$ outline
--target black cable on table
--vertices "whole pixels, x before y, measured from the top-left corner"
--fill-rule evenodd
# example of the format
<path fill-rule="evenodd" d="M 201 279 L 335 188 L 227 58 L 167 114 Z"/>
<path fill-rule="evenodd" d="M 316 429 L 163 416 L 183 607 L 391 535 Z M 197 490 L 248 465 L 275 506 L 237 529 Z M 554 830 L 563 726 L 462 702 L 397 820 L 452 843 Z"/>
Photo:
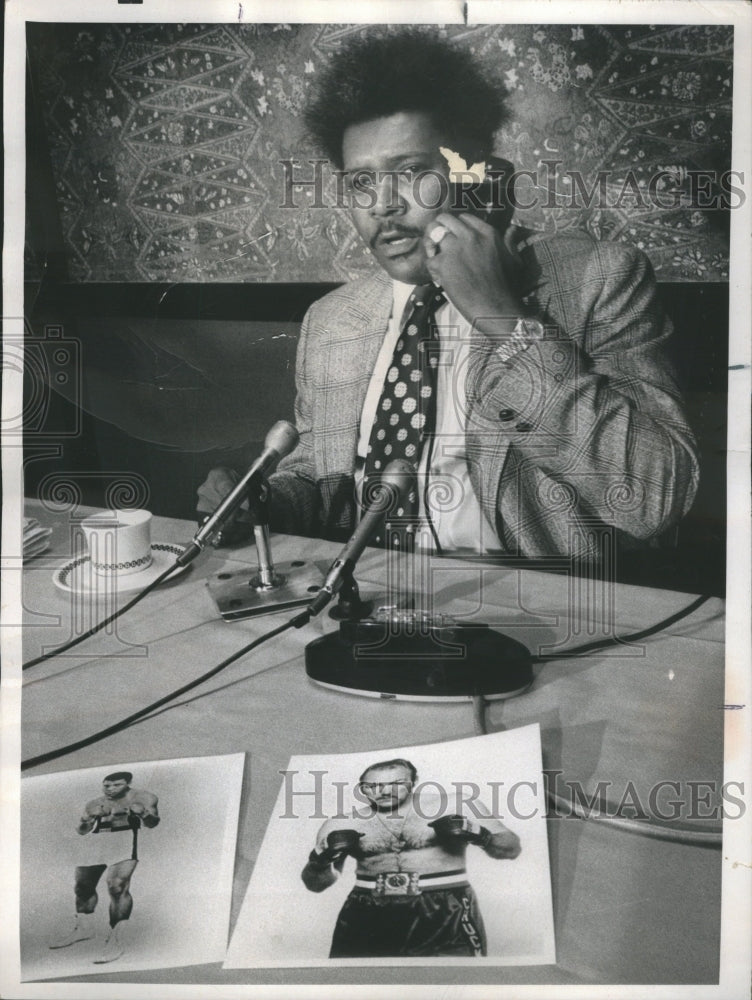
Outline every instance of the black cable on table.
<path fill-rule="evenodd" d="M 559 652 L 546 655 L 531 655 L 531 662 L 535 664 L 547 663 L 555 660 L 583 656 L 607 647 L 635 642 L 653 635 L 689 615 L 710 599 L 710 595 L 701 595 L 688 605 L 674 614 L 647 628 L 624 636 L 615 636 L 574 647 Z M 473 720 L 477 732 L 482 735 L 488 733 L 486 714 L 489 703 L 481 694 L 472 697 Z"/>
<path fill-rule="evenodd" d="M 548 789 L 547 797 L 555 812 L 557 806 L 567 805 L 570 814 L 580 819 L 593 820 L 644 836 L 685 844 L 718 847 L 722 842 L 721 832 L 680 828 L 667 823 L 660 823 L 620 816 L 614 811 L 608 811 L 611 802 L 603 802 L 604 812 L 594 815 Z M 689 615 L 709 599 L 711 595 L 702 595 L 684 608 L 665 619 L 647 628 L 625 636 L 616 636 L 571 648 L 555 654 L 532 656 L 532 663 L 545 663 L 553 660 L 586 655 L 609 646 L 638 641 L 653 635 Z M 473 700 L 473 717 L 476 729 L 481 734 L 488 734 L 487 709 L 489 704 L 483 696 L 474 696 Z"/>
<path fill-rule="evenodd" d="M 153 590 L 163 582 L 178 567 L 176 562 L 161 573 L 158 577 L 139 592 L 127 603 L 87 631 L 50 651 L 30 660 L 22 665 L 22 670 L 26 670 L 58 655 L 72 648 L 98 632 L 136 605 Z"/>
<path fill-rule="evenodd" d="M 78 741 L 21 762 L 21 771 L 25 771 L 95 743 L 132 725 L 151 712 L 208 680 L 220 672 L 233 662 L 268 640 L 293 627 L 300 628 L 311 619 L 308 609 L 254 640 L 202 675 L 116 723 Z"/>
<path fill-rule="evenodd" d="M 655 624 L 637 632 L 622 636 L 613 636 L 606 639 L 598 640 L 558 652 L 545 655 L 532 655 L 531 659 L 533 663 L 544 663 L 559 659 L 568 658 L 584 655 L 615 645 L 628 644 L 651 636 L 689 615 L 710 599 L 710 595 L 701 595 L 687 606 L 670 616 Z"/>

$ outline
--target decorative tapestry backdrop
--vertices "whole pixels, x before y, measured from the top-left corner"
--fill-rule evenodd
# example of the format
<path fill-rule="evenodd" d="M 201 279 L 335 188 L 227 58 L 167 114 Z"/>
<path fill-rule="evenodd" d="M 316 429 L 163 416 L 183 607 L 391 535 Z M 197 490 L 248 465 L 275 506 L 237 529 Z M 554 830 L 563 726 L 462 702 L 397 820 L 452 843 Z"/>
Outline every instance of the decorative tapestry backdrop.
<path fill-rule="evenodd" d="M 317 154 L 305 141 L 300 117 L 308 89 L 332 53 L 351 35 L 392 28 L 332 25 L 219 25 L 31 24 L 28 29 L 29 55 L 37 107 L 45 124 L 70 280 L 81 282 L 180 281 L 325 282 L 347 280 L 376 266 L 357 238 L 345 210 L 310 207 L 310 187 L 293 191 L 298 210 L 281 207 L 289 197 L 282 160 L 298 159 L 298 176 L 309 180 L 314 172 L 307 160 Z M 582 226 L 602 240 L 627 240 L 646 250 L 661 281 L 720 281 L 728 279 L 727 213 L 698 207 L 692 171 L 726 172 L 730 159 L 733 28 L 697 26 L 498 25 L 433 27 L 455 44 L 469 47 L 508 94 L 510 120 L 497 136 L 496 149 L 522 169 L 538 171 L 537 207 L 518 213 L 523 224 L 549 232 Z M 605 204 L 572 204 L 572 171 L 580 170 L 589 191 L 600 171 L 607 171 Z M 671 195 L 669 209 L 644 196 L 652 177 L 661 173 L 655 192 Z M 27 275 L 33 280 L 40 269 L 33 247 L 27 247 Z"/>

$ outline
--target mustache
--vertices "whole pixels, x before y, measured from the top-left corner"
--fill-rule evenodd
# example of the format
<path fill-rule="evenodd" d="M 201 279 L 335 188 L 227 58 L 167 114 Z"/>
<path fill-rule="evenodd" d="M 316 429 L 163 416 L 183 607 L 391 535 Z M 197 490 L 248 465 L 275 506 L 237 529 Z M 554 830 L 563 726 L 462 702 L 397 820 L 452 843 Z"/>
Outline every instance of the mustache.
<path fill-rule="evenodd" d="M 408 227 L 393 223 L 388 225 L 383 225 L 370 241 L 371 249 L 384 241 L 384 234 L 388 234 L 389 239 L 404 237 L 421 237 L 424 235 L 423 230 L 412 227 Z"/>

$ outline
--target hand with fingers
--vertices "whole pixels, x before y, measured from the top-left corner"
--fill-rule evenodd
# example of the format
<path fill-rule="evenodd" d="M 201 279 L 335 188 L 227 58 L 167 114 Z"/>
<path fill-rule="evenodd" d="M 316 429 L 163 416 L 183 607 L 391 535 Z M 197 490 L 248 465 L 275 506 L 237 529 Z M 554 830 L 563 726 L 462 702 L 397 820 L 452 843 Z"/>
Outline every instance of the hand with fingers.
<path fill-rule="evenodd" d="M 450 300 L 474 328 L 483 333 L 499 333 L 504 323 L 513 325 L 525 311 L 516 289 L 521 263 L 513 244 L 510 228 L 503 235 L 489 224 L 468 213 L 454 214 L 443 212 L 437 216 L 434 224 L 424 236 L 424 246 L 428 258 L 427 265 L 434 281 L 442 286 Z"/>

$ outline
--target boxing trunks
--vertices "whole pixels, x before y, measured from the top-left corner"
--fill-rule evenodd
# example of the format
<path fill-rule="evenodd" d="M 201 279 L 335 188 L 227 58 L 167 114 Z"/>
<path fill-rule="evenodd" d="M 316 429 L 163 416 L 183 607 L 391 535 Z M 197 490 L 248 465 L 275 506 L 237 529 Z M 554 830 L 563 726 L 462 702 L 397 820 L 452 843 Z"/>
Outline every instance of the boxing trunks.
<path fill-rule="evenodd" d="M 334 930 L 329 958 L 450 956 L 465 957 L 485 956 L 487 952 L 485 932 L 475 893 L 467 882 L 464 872 L 444 873 L 435 876 L 401 872 L 372 876 L 359 875 L 356 884 L 343 905 Z"/>
<path fill-rule="evenodd" d="M 112 817 L 99 817 L 90 833 L 84 836 L 83 841 L 78 850 L 80 866 L 111 865 L 124 860 L 138 860 L 138 830 L 141 824 L 139 818 L 130 814 L 117 814 Z"/>

